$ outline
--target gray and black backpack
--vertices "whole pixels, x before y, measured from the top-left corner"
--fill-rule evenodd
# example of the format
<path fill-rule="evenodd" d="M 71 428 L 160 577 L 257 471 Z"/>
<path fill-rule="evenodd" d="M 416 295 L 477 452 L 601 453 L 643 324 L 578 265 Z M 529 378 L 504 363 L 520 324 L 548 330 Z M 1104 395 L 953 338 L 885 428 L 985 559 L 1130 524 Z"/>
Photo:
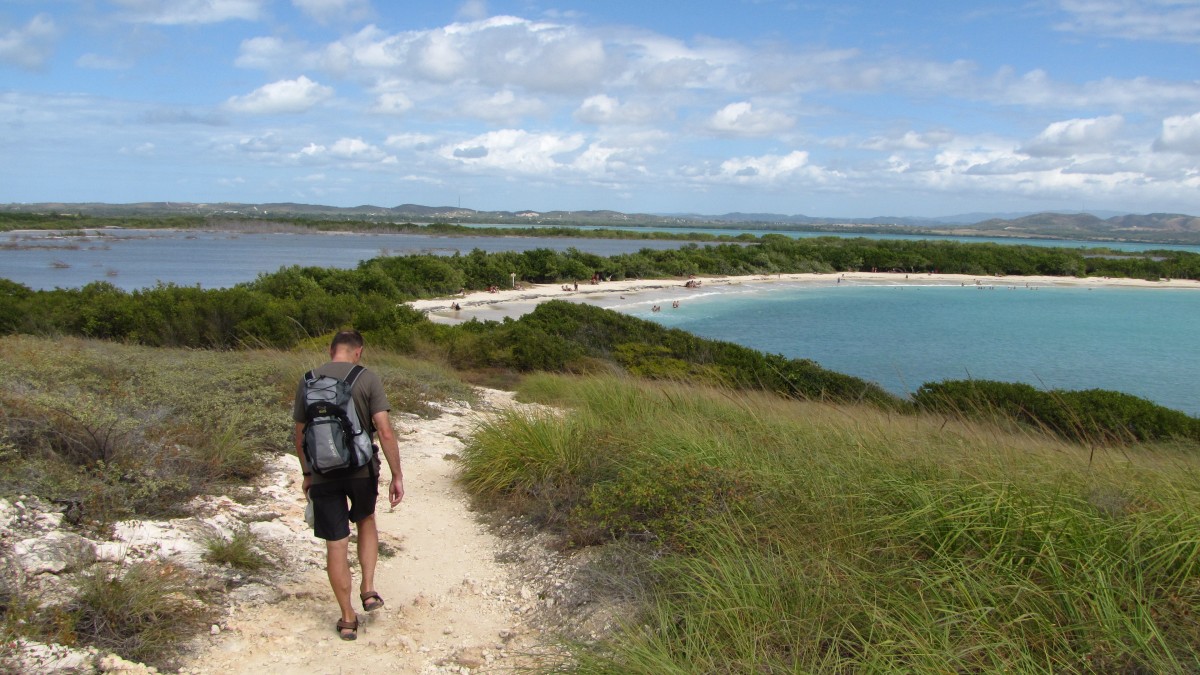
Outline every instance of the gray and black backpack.
<path fill-rule="evenodd" d="M 303 432 L 303 447 L 308 464 L 312 471 L 325 476 L 346 474 L 365 466 L 372 460 L 374 449 L 369 432 L 361 427 L 351 393 L 353 384 L 365 368 L 356 364 L 344 380 L 329 376 L 319 376 L 310 371 L 304 375 L 303 384 L 306 420 Z"/>

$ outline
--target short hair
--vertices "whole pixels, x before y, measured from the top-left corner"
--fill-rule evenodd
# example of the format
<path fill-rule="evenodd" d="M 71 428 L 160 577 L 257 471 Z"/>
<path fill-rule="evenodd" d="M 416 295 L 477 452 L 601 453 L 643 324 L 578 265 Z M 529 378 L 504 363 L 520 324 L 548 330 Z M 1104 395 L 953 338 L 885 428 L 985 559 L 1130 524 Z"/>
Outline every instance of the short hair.
<path fill-rule="evenodd" d="M 338 332 L 333 338 L 330 347 L 331 351 L 337 351 L 340 346 L 345 346 L 351 349 L 357 349 L 363 347 L 364 343 L 363 337 L 357 330 L 351 329 L 347 329 Z"/>

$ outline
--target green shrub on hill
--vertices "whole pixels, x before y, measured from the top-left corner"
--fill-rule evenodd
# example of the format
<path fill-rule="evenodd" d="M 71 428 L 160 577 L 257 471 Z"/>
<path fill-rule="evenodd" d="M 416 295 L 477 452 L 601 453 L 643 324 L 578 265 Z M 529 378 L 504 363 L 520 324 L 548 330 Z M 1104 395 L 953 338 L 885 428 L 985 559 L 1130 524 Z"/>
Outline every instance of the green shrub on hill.
<path fill-rule="evenodd" d="M 1103 390 L 1069 391 L 1058 390 L 1044 391 L 1027 384 L 977 380 L 958 380 L 923 384 L 913 395 L 913 404 L 922 409 L 993 421 L 1006 418 L 1047 430 L 1069 440 L 1100 444 L 1179 439 L 1200 440 L 1200 420 L 1132 395 Z"/>

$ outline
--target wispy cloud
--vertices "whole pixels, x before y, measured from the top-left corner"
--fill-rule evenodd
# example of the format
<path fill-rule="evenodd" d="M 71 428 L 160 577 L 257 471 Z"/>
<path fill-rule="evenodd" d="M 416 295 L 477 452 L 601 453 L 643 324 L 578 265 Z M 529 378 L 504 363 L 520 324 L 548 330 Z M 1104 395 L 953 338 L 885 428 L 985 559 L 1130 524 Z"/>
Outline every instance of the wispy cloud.
<path fill-rule="evenodd" d="M 59 32 L 56 22 L 48 14 L 38 14 L 21 27 L 4 30 L 0 27 L 0 64 L 6 64 L 30 70 L 41 68 L 53 54 Z"/>
<path fill-rule="evenodd" d="M 253 21 L 261 18 L 268 0 L 110 0 L 122 10 L 121 15 L 127 21 L 163 25 L 211 24 L 232 20 L 242 20 Z"/>
<path fill-rule="evenodd" d="M 322 23 L 351 23 L 369 19 L 373 14 L 369 0 L 292 0 L 293 5 L 309 16 Z"/>
<path fill-rule="evenodd" d="M 1060 8 L 1070 16 L 1057 26 L 1061 30 L 1131 40 L 1141 40 L 1188 43 L 1200 43 L 1200 4 L 1192 0 L 1060 0 Z"/>

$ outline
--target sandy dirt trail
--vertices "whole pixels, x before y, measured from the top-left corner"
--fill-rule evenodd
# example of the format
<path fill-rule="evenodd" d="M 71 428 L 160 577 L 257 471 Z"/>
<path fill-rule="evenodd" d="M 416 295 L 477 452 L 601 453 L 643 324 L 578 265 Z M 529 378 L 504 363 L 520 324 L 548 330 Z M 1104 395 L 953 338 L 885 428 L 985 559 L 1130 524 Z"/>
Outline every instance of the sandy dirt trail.
<path fill-rule="evenodd" d="M 343 673 L 358 672 L 425 673 L 504 672 L 531 662 L 542 638 L 525 623 L 537 610 L 531 592 L 514 579 L 511 564 L 503 563 L 505 543 L 476 518 L 462 489 L 453 481 L 458 468 L 453 456 L 481 418 L 469 408 L 448 404 L 434 421 L 403 415 L 392 417 L 399 434 L 406 487 L 405 500 L 391 510 L 383 493 L 377 513 L 382 553 L 376 576 L 377 588 L 387 607 L 367 615 L 357 600 L 358 569 L 356 560 L 354 596 L 360 619 L 359 639 L 350 643 L 339 639 L 333 627 L 338 616 L 336 603 L 324 573 L 324 545 L 312 538 L 300 573 L 280 584 L 282 593 L 277 603 L 251 602 L 234 607 L 181 672 L 202 673 Z M 287 518 L 303 527 L 303 502 L 297 470 L 294 498 L 278 505 L 288 510 Z M 481 409 L 496 409 L 516 405 L 506 391 L 482 390 Z"/>

